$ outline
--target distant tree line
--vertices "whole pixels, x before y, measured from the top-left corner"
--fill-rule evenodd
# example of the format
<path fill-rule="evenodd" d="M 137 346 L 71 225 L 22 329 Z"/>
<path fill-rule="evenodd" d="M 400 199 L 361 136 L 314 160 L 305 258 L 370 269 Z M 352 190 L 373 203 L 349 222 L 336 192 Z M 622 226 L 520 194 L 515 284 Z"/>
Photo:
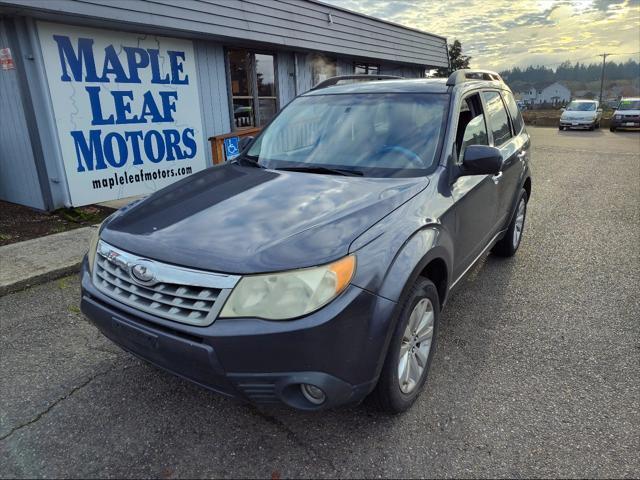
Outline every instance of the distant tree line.
<path fill-rule="evenodd" d="M 513 82 L 542 83 L 552 83 L 556 81 L 580 81 L 584 82 L 595 81 L 600 79 L 602 63 L 595 63 L 587 64 L 578 62 L 574 64 L 570 61 L 565 61 L 554 70 L 546 66 L 529 66 L 525 68 L 516 67 L 499 73 L 507 83 Z M 640 74 L 640 64 L 632 59 L 627 61 L 619 63 L 613 62 L 607 62 L 606 67 L 606 76 L 607 80 L 618 80 L 639 78 Z"/>

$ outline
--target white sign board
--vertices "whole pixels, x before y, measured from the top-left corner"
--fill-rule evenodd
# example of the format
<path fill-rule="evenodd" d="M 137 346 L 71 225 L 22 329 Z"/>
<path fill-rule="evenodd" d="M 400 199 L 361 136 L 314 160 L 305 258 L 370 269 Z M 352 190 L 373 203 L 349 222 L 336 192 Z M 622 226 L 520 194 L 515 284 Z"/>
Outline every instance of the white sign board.
<path fill-rule="evenodd" d="M 38 30 L 66 175 L 73 205 L 78 206 L 153 192 L 206 167 L 206 159 L 193 44 L 185 40 L 39 22 Z"/>

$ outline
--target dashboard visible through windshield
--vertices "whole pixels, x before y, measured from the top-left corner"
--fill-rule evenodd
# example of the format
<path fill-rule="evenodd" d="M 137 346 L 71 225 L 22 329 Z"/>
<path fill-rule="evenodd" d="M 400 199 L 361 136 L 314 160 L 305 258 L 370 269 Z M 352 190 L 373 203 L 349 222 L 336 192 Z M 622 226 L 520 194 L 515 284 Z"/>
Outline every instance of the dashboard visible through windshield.
<path fill-rule="evenodd" d="M 368 93 L 364 94 L 340 94 L 312 95 L 299 97 L 286 107 L 260 135 L 247 153 L 248 158 L 267 168 L 306 170 L 322 173 L 332 173 L 393 177 L 422 175 L 436 163 L 449 98 L 447 94 Z"/>

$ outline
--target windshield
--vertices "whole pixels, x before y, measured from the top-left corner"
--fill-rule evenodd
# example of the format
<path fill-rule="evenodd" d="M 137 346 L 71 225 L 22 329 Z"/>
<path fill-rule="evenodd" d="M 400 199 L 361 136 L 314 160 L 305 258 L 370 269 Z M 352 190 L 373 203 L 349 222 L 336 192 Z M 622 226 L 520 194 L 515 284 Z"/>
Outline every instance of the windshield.
<path fill-rule="evenodd" d="M 596 103 L 594 102 L 571 102 L 566 109 L 568 111 L 595 111 L 596 109 Z"/>
<path fill-rule="evenodd" d="M 319 173 L 326 173 L 326 168 L 372 176 L 385 176 L 390 177 L 420 175 L 434 164 L 439 144 L 449 96 L 445 94 L 379 94 L 354 94 L 314 95 L 299 97 L 289 104 L 260 135 L 246 155 L 267 168 L 278 168 L 317 169 Z M 321 172 L 318 167 L 325 169 Z"/>
<path fill-rule="evenodd" d="M 640 100 L 622 100 L 619 105 L 618 110 L 640 110 Z"/>

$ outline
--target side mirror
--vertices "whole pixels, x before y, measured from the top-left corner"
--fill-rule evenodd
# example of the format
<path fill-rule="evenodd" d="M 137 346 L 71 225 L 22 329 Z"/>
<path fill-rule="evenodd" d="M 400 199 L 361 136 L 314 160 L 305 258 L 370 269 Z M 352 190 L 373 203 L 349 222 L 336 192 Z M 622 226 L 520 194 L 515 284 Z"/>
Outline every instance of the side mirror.
<path fill-rule="evenodd" d="M 494 174 L 498 174 L 502 167 L 503 159 L 500 150 L 494 147 L 481 145 L 470 145 L 465 149 L 462 166 L 461 176 L 471 175 Z"/>
<path fill-rule="evenodd" d="M 243 151 L 253 142 L 254 138 L 253 136 L 245 136 L 240 138 L 239 143 L 239 149 L 241 152 Z"/>

